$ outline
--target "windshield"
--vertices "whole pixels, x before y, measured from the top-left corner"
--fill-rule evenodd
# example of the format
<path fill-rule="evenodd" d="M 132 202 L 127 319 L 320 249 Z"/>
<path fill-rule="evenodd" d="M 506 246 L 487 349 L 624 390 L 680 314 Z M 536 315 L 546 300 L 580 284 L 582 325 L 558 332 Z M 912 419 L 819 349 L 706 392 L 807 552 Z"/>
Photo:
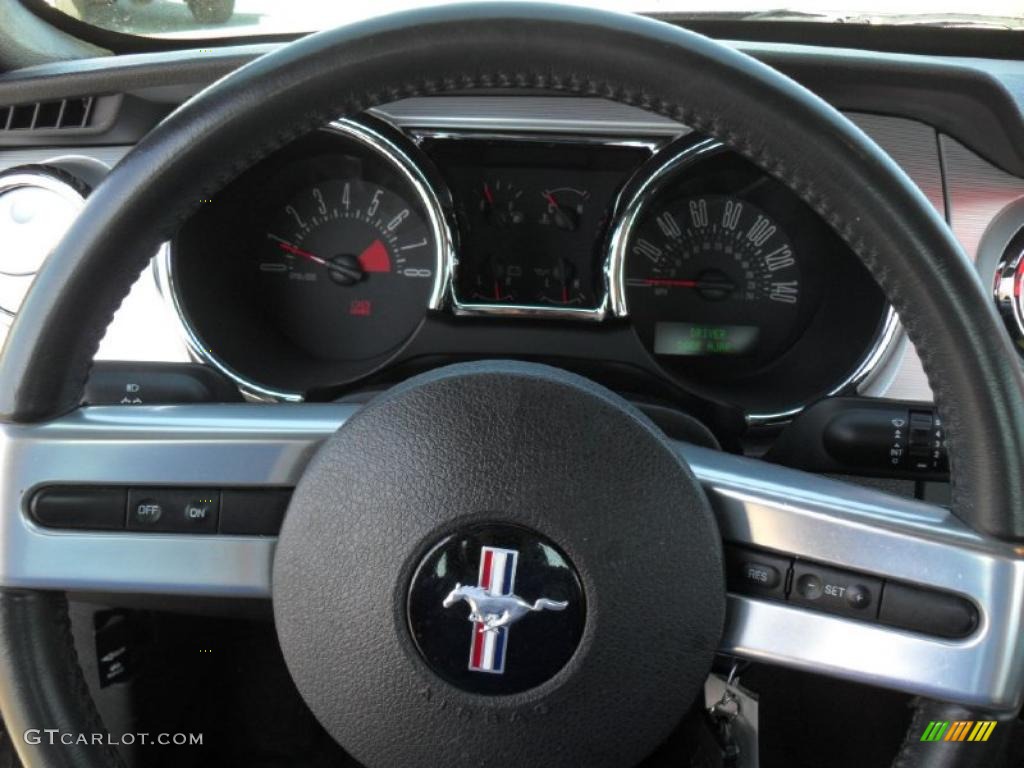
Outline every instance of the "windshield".
<path fill-rule="evenodd" d="M 365 4 L 342 0 L 45 0 L 48 4 L 87 23 L 118 32 L 163 37 L 212 37 L 303 33 L 334 26 L 373 15 L 423 6 L 422 0 L 377 0 Z M 1024 4 L 1019 0 L 978 0 L 964 12 L 963 0 L 947 3 L 930 0 L 907 0 L 895 4 L 890 0 L 583 0 L 573 4 L 666 16 L 711 19 L 790 20 L 852 23 L 987 27 L 1009 29 L 1024 29 Z"/>

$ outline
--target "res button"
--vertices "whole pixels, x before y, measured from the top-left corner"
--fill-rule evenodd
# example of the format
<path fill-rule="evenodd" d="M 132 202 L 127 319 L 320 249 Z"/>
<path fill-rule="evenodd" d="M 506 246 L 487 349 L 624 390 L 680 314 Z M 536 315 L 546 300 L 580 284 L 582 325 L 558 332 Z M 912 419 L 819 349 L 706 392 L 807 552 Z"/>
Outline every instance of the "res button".
<path fill-rule="evenodd" d="M 727 582 L 729 590 L 737 593 L 785 599 L 785 585 L 791 560 L 769 553 L 759 552 L 729 545 L 726 549 L 727 569 Z"/>

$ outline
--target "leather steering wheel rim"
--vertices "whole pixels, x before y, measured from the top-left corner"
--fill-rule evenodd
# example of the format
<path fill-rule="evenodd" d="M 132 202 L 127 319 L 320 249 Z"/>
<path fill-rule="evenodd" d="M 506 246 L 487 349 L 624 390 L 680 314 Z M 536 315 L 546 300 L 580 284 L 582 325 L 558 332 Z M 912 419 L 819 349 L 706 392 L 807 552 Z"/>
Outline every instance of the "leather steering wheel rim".
<path fill-rule="evenodd" d="M 1024 539 L 1024 383 L 1012 350 L 968 260 L 935 210 L 892 160 L 836 110 L 783 75 L 723 45 L 669 25 L 636 16 L 540 4 L 485 4 L 440 7 L 400 13 L 309 36 L 247 65 L 196 95 L 141 141 L 94 192 L 81 215 L 43 267 L 9 334 L 0 364 L 0 418 L 9 423 L 39 423 L 77 408 L 96 348 L 112 316 L 152 254 L 201 204 L 261 157 L 329 121 L 404 97 L 480 89 L 534 89 L 602 97 L 662 114 L 719 139 L 788 185 L 841 235 L 876 278 L 919 351 L 948 433 L 954 512 L 979 532 L 1007 539 Z M 5 592 L 2 596 L 4 624 L 0 632 L 0 706 L 12 730 L 58 723 L 67 730 L 94 731 L 95 711 L 71 664 L 54 656 L 71 648 L 40 606 L 43 594 Z M 19 747 L 28 765 L 108 766 L 117 761 L 109 749 L 68 749 L 44 744 Z"/>

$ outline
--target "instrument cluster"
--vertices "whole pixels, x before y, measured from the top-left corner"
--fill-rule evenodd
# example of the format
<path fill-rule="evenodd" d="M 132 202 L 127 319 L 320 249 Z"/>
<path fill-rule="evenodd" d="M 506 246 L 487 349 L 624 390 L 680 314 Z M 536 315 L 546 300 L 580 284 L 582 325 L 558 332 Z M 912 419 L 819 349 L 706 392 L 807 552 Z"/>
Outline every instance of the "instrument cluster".
<path fill-rule="evenodd" d="M 779 420 L 818 397 L 850 388 L 876 364 L 895 334 L 895 317 L 867 272 L 839 237 L 786 187 L 735 153 L 695 134 L 668 142 L 635 137 L 608 138 L 480 133 L 407 133 L 369 117 L 336 123 L 297 141 L 247 172 L 185 224 L 164 256 L 162 277 L 195 354 L 230 376 L 251 396 L 272 399 L 330 399 L 455 360 L 522 356 L 552 362 L 663 400 L 696 400 L 739 410 L 751 422 Z"/>
<path fill-rule="evenodd" d="M 451 192 L 459 238 L 451 297 L 455 314 L 577 317 L 581 319 L 601 319 L 606 290 L 602 253 L 617 191 L 650 154 L 650 148 L 626 142 L 603 141 L 596 145 L 572 141 L 531 141 L 484 138 L 431 137 L 420 145 L 438 166 Z"/>

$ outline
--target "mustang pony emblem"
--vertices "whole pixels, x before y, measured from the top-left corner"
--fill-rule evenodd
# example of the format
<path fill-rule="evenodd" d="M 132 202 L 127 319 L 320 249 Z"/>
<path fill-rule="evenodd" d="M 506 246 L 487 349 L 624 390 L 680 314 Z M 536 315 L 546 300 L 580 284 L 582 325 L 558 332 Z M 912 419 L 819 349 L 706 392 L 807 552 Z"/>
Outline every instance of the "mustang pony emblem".
<path fill-rule="evenodd" d="M 464 586 L 457 584 L 443 602 L 444 607 L 448 608 L 460 600 L 465 600 L 470 606 L 469 620 L 483 624 L 482 632 L 495 632 L 500 628 L 508 626 L 517 621 L 528 613 L 547 609 L 558 611 L 565 609 L 569 603 L 562 601 L 556 601 L 541 597 L 532 604 L 515 595 L 494 595 L 481 587 Z"/>
<path fill-rule="evenodd" d="M 503 674 L 509 627 L 528 613 L 546 610 L 562 611 L 568 606 L 567 602 L 540 598 L 531 604 L 513 593 L 518 557 L 518 551 L 486 546 L 481 548 L 481 560 L 478 586 L 456 584 L 443 601 L 443 607 L 448 608 L 463 600 L 468 603 L 470 610 L 469 620 L 474 624 L 470 651 L 469 670 Z"/>

